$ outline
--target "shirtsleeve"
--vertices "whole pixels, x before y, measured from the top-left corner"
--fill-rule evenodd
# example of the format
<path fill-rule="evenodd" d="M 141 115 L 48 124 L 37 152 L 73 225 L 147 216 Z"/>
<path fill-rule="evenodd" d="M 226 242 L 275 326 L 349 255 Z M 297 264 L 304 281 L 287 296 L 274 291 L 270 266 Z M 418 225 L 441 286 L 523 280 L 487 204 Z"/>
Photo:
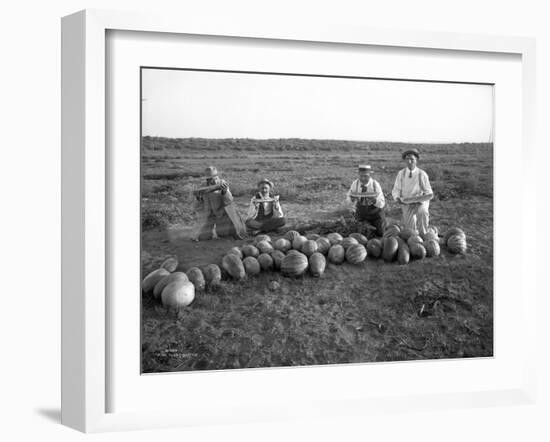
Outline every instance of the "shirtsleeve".
<path fill-rule="evenodd" d="M 376 195 L 376 201 L 374 205 L 379 208 L 383 208 L 385 204 L 385 198 L 380 185 L 377 181 L 374 181 L 374 188 Z"/>
<path fill-rule="evenodd" d="M 392 190 L 392 196 L 396 201 L 401 195 L 401 189 L 402 191 L 401 185 L 401 181 L 402 181 L 400 176 L 402 172 L 403 171 L 399 171 L 396 177 L 396 178 L 393 189 Z"/>
<path fill-rule="evenodd" d="M 422 191 L 423 189 L 424 194 L 433 194 L 433 190 L 432 190 L 428 175 L 425 171 L 422 171 L 420 177 L 421 182 L 422 186 Z"/>

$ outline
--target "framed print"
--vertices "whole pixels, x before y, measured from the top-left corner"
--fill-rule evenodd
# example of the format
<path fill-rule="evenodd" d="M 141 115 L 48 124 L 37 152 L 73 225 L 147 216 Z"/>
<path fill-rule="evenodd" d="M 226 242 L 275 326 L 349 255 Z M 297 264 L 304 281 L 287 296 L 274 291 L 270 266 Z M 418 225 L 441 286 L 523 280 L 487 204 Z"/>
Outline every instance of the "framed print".
<path fill-rule="evenodd" d="M 337 415 L 363 415 L 373 411 L 527 403 L 534 400 L 533 343 L 536 288 L 527 260 L 535 245 L 522 239 L 534 214 L 535 188 L 530 170 L 533 160 L 534 43 L 530 39 L 328 27 L 295 29 L 232 23 L 221 27 L 195 21 L 100 11 L 85 11 L 63 18 L 63 226 L 62 423 L 86 432 Z M 510 260 L 510 228 L 514 228 L 514 261 Z"/>

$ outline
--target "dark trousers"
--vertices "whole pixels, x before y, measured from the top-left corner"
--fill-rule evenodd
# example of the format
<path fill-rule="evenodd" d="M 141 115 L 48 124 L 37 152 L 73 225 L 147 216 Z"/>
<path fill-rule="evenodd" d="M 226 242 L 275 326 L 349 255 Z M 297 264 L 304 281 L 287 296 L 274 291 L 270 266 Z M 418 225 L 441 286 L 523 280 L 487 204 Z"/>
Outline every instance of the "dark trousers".
<path fill-rule="evenodd" d="M 273 231 L 285 225 L 286 221 L 284 217 L 280 218 L 272 217 L 260 219 L 253 219 L 251 218 L 245 221 L 246 226 L 253 230 L 258 230 L 262 232 L 268 232 Z"/>
<path fill-rule="evenodd" d="M 356 208 L 355 217 L 356 221 L 361 222 L 367 222 L 376 228 L 376 235 L 380 237 L 383 236 L 384 230 L 386 226 L 386 222 L 385 215 L 383 208 L 379 208 L 373 205 L 365 205 L 357 204 Z"/>
<path fill-rule="evenodd" d="M 236 231 L 229 217 L 226 213 L 221 214 L 223 215 L 217 217 L 211 214 L 201 227 L 198 237 L 200 241 L 212 239 L 213 235 L 213 230 L 215 226 L 217 237 L 225 237 L 232 236 L 236 239 Z"/>

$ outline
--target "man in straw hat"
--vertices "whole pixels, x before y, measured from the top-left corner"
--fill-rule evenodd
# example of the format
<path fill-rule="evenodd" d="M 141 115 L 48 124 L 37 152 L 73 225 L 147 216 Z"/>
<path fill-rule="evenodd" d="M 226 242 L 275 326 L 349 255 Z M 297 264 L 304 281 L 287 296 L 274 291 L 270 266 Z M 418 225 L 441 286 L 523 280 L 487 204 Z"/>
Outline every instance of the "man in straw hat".
<path fill-rule="evenodd" d="M 420 154 L 418 150 L 413 148 L 407 150 L 402 153 L 402 159 L 404 160 L 406 167 L 398 172 L 392 192 L 392 195 L 395 201 L 402 205 L 402 222 L 403 226 L 414 230 L 418 230 L 420 234 L 426 233 L 429 226 L 429 202 L 433 197 L 433 192 L 429 180 L 428 174 L 423 170 L 417 167 L 417 162 L 420 158 Z"/>
<path fill-rule="evenodd" d="M 250 228 L 253 234 L 261 232 L 268 232 L 276 230 L 284 226 L 286 222 L 279 200 L 279 195 L 272 195 L 274 185 L 269 179 L 262 179 L 257 183 L 258 192 L 252 198 L 249 206 L 248 215 L 246 222 L 246 226 Z"/>
<path fill-rule="evenodd" d="M 377 236 L 382 236 L 386 224 L 384 211 L 385 203 L 385 199 L 380 184 L 372 178 L 372 166 L 365 164 L 358 166 L 358 179 L 353 181 L 346 195 L 346 202 L 353 207 L 356 220 L 360 222 L 367 222 L 375 227 Z"/>
<path fill-rule="evenodd" d="M 199 190 L 196 194 L 197 199 L 202 205 L 202 218 L 200 227 L 195 239 L 200 241 L 214 238 L 214 230 L 218 237 L 231 236 L 237 239 L 241 239 L 246 237 L 246 228 L 236 208 L 228 183 L 220 178 L 217 169 L 213 166 L 209 166 L 205 170 L 206 187 Z"/>

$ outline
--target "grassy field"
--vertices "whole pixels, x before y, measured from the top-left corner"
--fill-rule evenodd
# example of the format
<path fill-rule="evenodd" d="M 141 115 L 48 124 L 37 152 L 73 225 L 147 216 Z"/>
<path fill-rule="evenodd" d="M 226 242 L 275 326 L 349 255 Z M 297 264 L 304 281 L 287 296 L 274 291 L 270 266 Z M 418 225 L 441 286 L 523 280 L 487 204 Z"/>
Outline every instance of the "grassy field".
<path fill-rule="evenodd" d="M 340 363 L 493 356 L 493 148 L 492 144 L 414 145 L 423 153 L 419 166 L 428 172 L 436 196 L 430 206 L 431 223 L 443 231 L 452 226 L 462 227 L 468 237 L 468 253 L 457 257 L 443 250 L 441 256 L 418 261 L 402 266 L 368 258 L 359 266 L 329 264 L 322 278 L 303 277 L 291 280 L 276 272 L 267 272 L 243 282 L 224 280 L 218 289 L 198 294 L 192 305 L 176 318 L 148 296 L 142 296 L 142 371 L 147 372 L 201 370 Z M 198 243 L 189 240 L 197 225 L 197 214 L 191 193 L 193 187 L 202 185 L 201 176 L 206 165 L 215 165 L 229 182 L 239 211 L 244 215 L 258 180 L 266 176 L 274 182 L 290 226 L 323 233 L 323 225 L 337 225 L 336 230 L 346 234 L 354 230 L 343 205 L 343 197 L 355 175 L 358 163 L 371 163 L 386 195 L 389 221 L 399 221 L 400 209 L 390 198 L 395 175 L 402 166 L 399 154 L 411 144 L 394 143 L 288 139 L 266 140 L 234 139 L 170 139 L 143 137 L 142 150 L 142 275 L 152 271 L 168 256 L 177 255 L 182 270 L 211 263 L 219 264 L 223 255 L 230 247 L 252 241 L 215 240 Z M 269 281 L 279 281 L 280 289 L 273 291 L 268 289 Z"/>

